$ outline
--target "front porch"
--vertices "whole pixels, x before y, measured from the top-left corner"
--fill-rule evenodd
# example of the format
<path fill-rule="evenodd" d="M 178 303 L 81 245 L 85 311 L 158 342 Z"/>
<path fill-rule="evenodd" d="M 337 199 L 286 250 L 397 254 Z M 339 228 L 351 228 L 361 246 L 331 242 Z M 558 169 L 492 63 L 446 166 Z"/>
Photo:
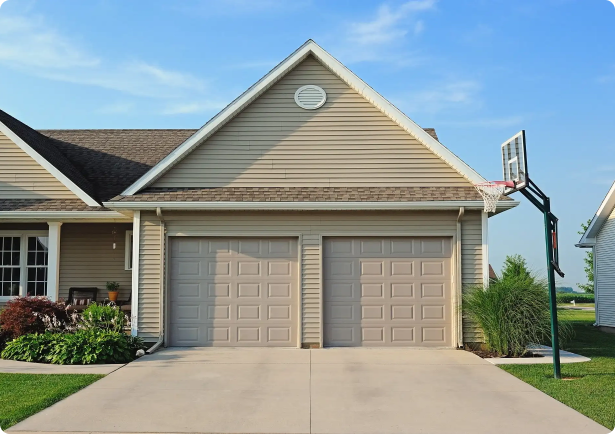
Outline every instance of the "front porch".
<path fill-rule="evenodd" d="M 82 287 L 97 288 L 95 301 L 102 302 L 107 299 L 106 282 L 114 281 L 120 284 L 118 301 L 128 305 L 132 291 L 132 223 L 116 222 L 108 223 L 58 222 L 34 222 L 30 223 L 0 223 L 0 307 L 16 296 L 45 296 L 55 301 L 68 301 L 70 288 Z"/>

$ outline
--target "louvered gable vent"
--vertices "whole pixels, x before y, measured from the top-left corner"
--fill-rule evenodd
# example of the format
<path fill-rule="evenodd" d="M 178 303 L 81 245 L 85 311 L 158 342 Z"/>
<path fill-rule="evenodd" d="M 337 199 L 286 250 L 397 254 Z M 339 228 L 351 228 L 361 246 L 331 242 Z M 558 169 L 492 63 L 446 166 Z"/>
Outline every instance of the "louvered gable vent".
<path fill-rule="evenodd" d="M 307 85 L 299 88 L 295 93 L 294 98 L 297 105 L 304 109 L 311 110 L 317 109 L 324 105 L 326 101 L 326 93 L 321 87 L 313 85 Z"/>

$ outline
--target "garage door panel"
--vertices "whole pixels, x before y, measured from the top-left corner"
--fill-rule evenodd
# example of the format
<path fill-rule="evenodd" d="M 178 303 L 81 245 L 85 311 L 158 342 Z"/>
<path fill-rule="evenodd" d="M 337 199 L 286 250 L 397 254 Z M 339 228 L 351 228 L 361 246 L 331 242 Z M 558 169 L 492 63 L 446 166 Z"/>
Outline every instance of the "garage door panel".
<path fill-rule="evenodd" d="M 297 242 L 291 239 L 227 239 L 203 238 L 193 239 L 173 238 L 171 242 L 170 275 L 170 344 L 182 346 L 296 346 L 298 320 L 297 315 L 298 281 Z M 193 273 L 185 276 L 185 270 Z M 181 257 L 173 257 L 174 252 Z"/>
<path fill-rule="evenodd" d="M 450 238 L 339 238 L 324 239 L 324 315 L 325 345 L 342 346 L 451 346 L 451 338 L 451 242 Z"/>

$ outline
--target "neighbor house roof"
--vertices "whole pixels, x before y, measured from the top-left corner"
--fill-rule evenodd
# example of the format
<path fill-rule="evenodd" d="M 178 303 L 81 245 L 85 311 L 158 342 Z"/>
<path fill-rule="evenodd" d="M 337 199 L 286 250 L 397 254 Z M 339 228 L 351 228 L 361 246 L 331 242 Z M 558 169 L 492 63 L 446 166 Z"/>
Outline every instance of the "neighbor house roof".
<path fill-rule="evenodd" d="M 614 182 L 591 221 L 587 229 L 576 246 L 579 247 L 590 247 L 594 245 L 596 241 L 596 236 L 612 212 L 615 207 L 615 182 Z"/>
<path fill-rule="evenodd" d="M 312 40 L 308 41 L 237 98 L 209 121 L 205 125 L 157 164 L 137 181 L 124 191 L 122 195 L 133 195 L 146 188 L 227 123 L 307 57 L 311 54 L 333 73 L 382 112 L 473 184 L 487 181 L 435 138 L 420 127 L 397 108 Z"/>

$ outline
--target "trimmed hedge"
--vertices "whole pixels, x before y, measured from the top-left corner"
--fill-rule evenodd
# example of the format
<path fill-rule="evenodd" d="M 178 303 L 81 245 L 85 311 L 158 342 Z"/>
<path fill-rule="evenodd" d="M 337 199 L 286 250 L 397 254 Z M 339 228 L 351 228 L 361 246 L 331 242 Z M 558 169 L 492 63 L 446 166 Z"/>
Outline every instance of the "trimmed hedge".
<path fill-rule="evenodd" d="M 594 303 L 595 299 L 594 294 L 584 293 L 559 293 L 556 295 L 558 304 L 570 304 L 573 300 L 577 303 Z"/>

